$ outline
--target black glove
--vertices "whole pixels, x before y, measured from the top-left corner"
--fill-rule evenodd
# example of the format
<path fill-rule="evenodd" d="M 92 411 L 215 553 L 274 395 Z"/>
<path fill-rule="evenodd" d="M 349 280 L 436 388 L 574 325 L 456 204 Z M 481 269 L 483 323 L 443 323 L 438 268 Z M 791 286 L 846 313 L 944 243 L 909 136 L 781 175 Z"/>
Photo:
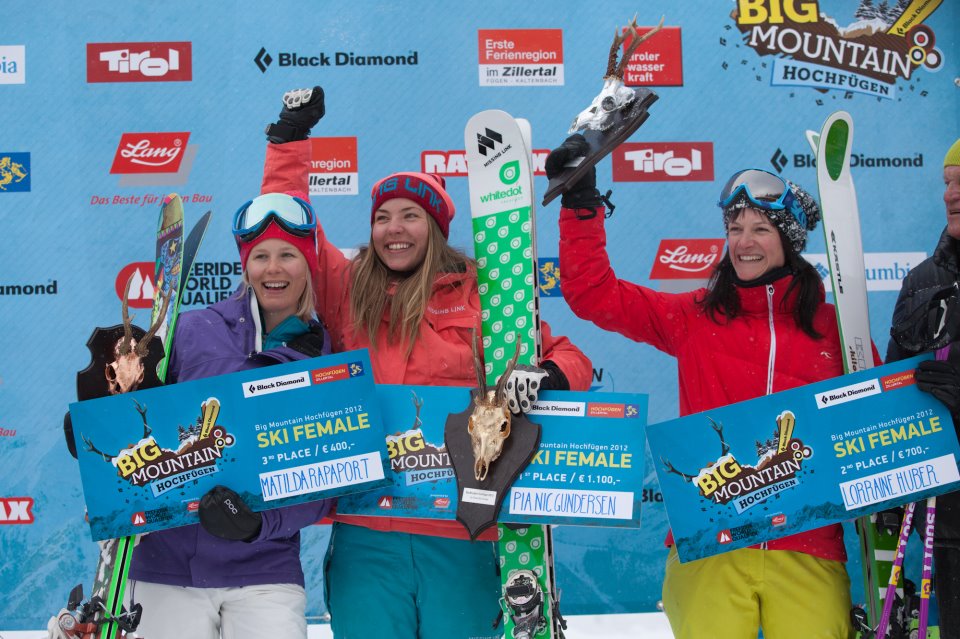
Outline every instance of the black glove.
<path fill-rule="evenodd" d="M 595 209 L 602 205 L 603 201 L 599 192 L 596 187 L 596 174 L 595 167 L 591 167 L 578 182 L 572 185 L 561 197 L 561 203 L 563 207 L 573 209 Z M 582 134 L 574 134 L 566 139 L 561 146 L 550 152 L 545 163 L 545 171 L 548 179 L 552 179 L 563 172 L 567 163 L 577 158 L 586 156 L 589 151 L 589 144 Z"/>
<path fill-rule="evenodd" d="M 212 535 L 225 539 L 239 541 L 250 541 L 259 535 L 262 525 L 262 514 L 251 511 L 236 492 L 224 486 L 217 485 L 205 494 L 200 501 L 199 512 L 200 523 L 206 531 Z"/>
<path fill-rule="evenodd" d="M 286 92 L 283 97 L 284 106 L 281 111 L 277 122 L 267 126 L 265 132 L 269 141 L 276 144 L 294 141 L 306 140 L 309 136 L 311 130 L 325 114 L 324 99 L 324 94 L 321 86 L 315 86 L 311 89 L 298 89 Z"/>
<path fill-rule="evenodd" d="M 540 382 L 540 390 L 557 390 L 566 391 L 570 390 L 569 382 L 566 376 L 558 366 L 552 360 L 545 360 L 541 362 L 540 367 L 546 371 L 548 375 Z"/>
<path fill-rule="evenodd" d="M 322 327 L 314 323 L 310 324 L 309 331 L 287 342 L 288 347 L 301 353 L 311 358 L 321 356 L 324 343 L 324 335 Z"/>
<path fill-rule="evenodd" d="M 944 361 L 936 360 L 926 360 L 920 363 L 916 369 L 915 376 L 917 387 L 921 390 L 931 394 L 946 405 L 952 415 L 960 415 L 960 372 L 955 364 L 949 360 Z"/>

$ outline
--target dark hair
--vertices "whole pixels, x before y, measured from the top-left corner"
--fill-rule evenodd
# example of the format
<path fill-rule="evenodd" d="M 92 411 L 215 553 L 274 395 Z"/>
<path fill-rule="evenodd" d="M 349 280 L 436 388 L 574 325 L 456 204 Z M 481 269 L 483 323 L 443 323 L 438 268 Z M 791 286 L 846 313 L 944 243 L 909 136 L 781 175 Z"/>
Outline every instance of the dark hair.
<path fill-rule="evenodd" d="M 821 277 L 815 268 L 801 256 L 793 251 L 788 240 L 778 231 L 785 257 L 785 265 L 793 275 L 784 297 L 783 303 L 790 299 L 793 292 L 797 289 L 797 298 L 793 313 L 796 324 L 803 332 L 815 339 L 824 337 L 814 328 L 814 318 L 821 301 Z M 740 299 L 737 293 L 738 280 L 728 250 L 717 266 L 708 283 L 706 294 L 697 302 L 713 322 L 722 323 L 720 318 L 733 319 L 741 314 Z"/>

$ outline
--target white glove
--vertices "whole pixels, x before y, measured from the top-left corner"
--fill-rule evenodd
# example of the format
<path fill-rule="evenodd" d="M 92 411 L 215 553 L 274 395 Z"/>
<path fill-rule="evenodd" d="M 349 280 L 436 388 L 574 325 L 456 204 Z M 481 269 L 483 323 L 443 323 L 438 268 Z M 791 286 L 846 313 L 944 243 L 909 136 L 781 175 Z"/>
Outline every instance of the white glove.
<path fill-rule="evenodd" d="M 517 365 L 508 379 L 505 389 L 507 397 L 509 410 L 514 414 L 525 413 L 529 411 L 536 400 L 544 378 L 548 377 L 548 372 L 542 368 L 525 365 Z"/>

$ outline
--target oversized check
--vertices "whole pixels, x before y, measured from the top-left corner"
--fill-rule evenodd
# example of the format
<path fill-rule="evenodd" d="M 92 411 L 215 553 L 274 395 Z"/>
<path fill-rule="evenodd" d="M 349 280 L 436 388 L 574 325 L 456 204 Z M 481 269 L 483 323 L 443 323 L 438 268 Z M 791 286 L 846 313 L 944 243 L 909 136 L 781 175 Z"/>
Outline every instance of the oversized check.
<path fill-rule="evenodd" d="M 912 372 L 926 355 L 649 426 L 647 434 L 672 531 L 681 561 L 693 560 L 850 519 L 960 488 L 957 461 L 960 451 L 952 418 L 944 404 L 916 387 Z"/>
<path fill-rule="evenodd" d="M 75 403 L 70 406 L 86 503 L 93 539 L 100 540 L 198 523 L 197 509 L 201 496 L 218 483 L 232 488 L 255 512 L 370 489 L 387 483 L 383 427 L 367 350 L 359 350 Z"/>
<path fill-rule="evenodd" d="M 644 474 L 647 395 L 640 394 L 545 391 L 528 416 L 542 427 L 540 447 L 532 460 L 511 487 L 504 500 L 498 521 L 514 523 L 620 527 L 639 527 Z M 444 429 L 448 414 L 462 412 L 468 406 L 470 389 L 459 387 L 402 386 L 380 385 L 377 389 L 386 426 L 386 445 L 390 460 L 389 485 L 368 492 L 351 494 L 338 500 L 338 513 L 455 520 L 459 497 L 453 468 L 444 444 Z M 482 491 L 473 491 L 466 499 L 483 499 Z"/>

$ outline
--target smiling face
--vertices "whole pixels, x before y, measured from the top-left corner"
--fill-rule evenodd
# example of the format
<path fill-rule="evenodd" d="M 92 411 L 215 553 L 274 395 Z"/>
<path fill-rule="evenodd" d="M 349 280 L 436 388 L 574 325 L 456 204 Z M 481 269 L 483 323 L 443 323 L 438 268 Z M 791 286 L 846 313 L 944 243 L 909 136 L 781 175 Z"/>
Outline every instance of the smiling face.
<path fill-rule="evenodd" d="M 264 329 L 268 333 L 283 320 L 296 313 L 307 284 L 308 265 L 302 253 L 289 242 L 275 238 L 261 241 L 250 251 L 245 268 L 247 278 L 254 291 L 264 319 Z"/>
<path fill-rule="evenodd" d="M 371 231 L 371 245 L 379 258 L 392 271 L 405 273 L 415 270 L 423 263 L 427 250 L 430 218 L 423 208 L 411 200 L 404 198 L 393 198 L 383 202 L 374 213 Z"/>
<path fill-rule="evenodd" d="M 738 278 L 743 281 L 750 281 L 760 277 L 769 271 L 785 264 L 785 256 L 779 232 L 766 215 L 752 208 L 745 208 L 735 217 L 730 220 L 727 229 L 728 251 Z"/>
<path fill-rule="evenodd" d="M 945 205 L 947 220 L 947 230 L 949 235 L 955 239 L 960 240 L 960 166 L 948 166 L 944 168 L 944 182 L 945 188 L 943 198 Z"/>

